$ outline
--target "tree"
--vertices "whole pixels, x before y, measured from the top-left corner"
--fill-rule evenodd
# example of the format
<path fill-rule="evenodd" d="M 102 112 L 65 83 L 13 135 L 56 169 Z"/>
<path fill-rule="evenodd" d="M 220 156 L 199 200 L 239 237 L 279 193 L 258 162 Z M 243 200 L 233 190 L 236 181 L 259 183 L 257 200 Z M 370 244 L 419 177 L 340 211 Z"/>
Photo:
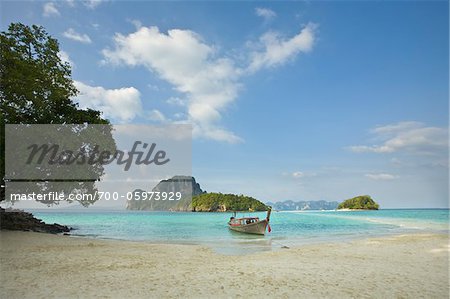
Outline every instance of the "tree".
<path fill-rule="evenodd" d="M 34 25 L 30 27 L 20 23 L 12 23 L 6 32 L 0 32 L 0 102 L 1 111 L 0 136 L 1 140 L 0 157 L 0 174 L 2 179 L 1 196 L 0 200 L 5 200 L 5 124 L 101 124 L 108 129 L 100 132 L 101 140 L 95 140 L 116 148 L 111 132 L 111 127 L 109 121 L 101 117 L 101 112 L 90 109 L 83 110 L 72 100 L 78 93 L 71 78 L 71 67 L 69 63 L 62 61 L 59 55 L 59 46 L 58 41 L 50 36 L 43 27 Z M 85 182 L 83 187 L 87 190 L 95 189 L 94 182 Z M 104 172 L 102 167 L 96 169 L 100 176 Z"/>

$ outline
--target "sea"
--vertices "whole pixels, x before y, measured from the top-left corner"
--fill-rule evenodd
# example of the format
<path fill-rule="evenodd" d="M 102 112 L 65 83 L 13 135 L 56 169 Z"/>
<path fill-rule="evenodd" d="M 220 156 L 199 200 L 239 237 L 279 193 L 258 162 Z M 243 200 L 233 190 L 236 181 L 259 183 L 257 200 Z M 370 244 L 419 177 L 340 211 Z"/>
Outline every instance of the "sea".
<path fill-rule="evenodd" d="M 270 232 L 266 232 L 266 236 L 251 235 L 234 232 L 228 229 L 227 223 L 232 213 L 153 212 L 149 211 L 97 211 L 88 209 L 74 211 L 44 210 L 30 210 L 37 217 L 48 223 L 57 223 L 69 226 L 75 229 L 70 233 L 74 237 L 80 237 L 100 239 L 113 239 L 157 243 L 197 244 L 207 246 L 222 254 L 237 255 L 263 251 L 278 250 L 295 246 L 335 242 L 349 242 L 357 239 L 413 233 L 449 233 L 449 209 L 386 209 L 374 211 L 273 211 L 270 220 Z M 266 213 L 238 213 L 237 217 L 256 217 L 265 218 Z"/>

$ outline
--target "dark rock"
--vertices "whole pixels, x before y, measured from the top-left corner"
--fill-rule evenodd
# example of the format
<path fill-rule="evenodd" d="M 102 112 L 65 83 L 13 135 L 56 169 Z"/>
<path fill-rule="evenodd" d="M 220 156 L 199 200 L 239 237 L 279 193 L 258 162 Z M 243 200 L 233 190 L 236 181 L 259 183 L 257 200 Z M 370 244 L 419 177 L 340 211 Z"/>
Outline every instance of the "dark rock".
<path fill-rule="evenodd" d="M 54 223 L 55 224 L 49 224 L 45 223 L 40 219 L 35 218 L 31 213 L 25 212 L 21 210 L 14 209 L 10 209 L 6 210 L 0 207 L 0 229 L 11 230 L 29 231 L 49 233 L 57 234 L 58 233 L 68 232 L 72 229 L 66 226 Z"/>

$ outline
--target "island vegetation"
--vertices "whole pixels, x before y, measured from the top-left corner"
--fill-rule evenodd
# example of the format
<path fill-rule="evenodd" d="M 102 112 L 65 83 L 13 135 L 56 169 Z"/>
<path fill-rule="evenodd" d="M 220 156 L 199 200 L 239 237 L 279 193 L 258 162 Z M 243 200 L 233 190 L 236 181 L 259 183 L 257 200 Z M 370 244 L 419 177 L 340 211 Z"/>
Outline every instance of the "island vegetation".
<path fill-rule="evenodd" d="M 192 211 L 199 212 L 214 212 L 237 211 L 266 211 L 269 207 L 260 201 L 254 198 L 248 196 L 231 194 L 213 193 L 206 193 L 192 197 Z"/>
<path fill-rule="evenodd" d="M 346 200 L 338 205 L 338 210 L 348 209 L 351 210 L 377 210 L 379 209 L 379 205 L 368 195 L 362 195 L 364 196 L 359 196 L 349 199 Z"/>

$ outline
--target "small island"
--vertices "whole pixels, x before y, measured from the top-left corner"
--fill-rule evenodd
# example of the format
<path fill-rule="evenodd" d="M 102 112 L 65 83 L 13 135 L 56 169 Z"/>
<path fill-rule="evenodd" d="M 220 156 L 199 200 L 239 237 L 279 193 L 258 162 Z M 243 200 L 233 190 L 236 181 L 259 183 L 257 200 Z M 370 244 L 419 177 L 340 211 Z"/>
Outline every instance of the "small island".
<path fill-rule="evenodd" d="M 346 200 L 338 205 L 337 210 L 377 210 L 379 209 L 379 205 L 368 195 L 362 195 L 364 196 L 359 196 L 349 199 Z"/>
<path fill-rule="evenodd" d="M 184 176 L 178 175 L 168 179 L 160 181 L 152 190 L 152 192 L 162 193 L 179 192 L 185 195 L 189 195 L 182 198 L 178 201 L 160 200 L 139 200 L 146 197 L 142 193 L 149 193 L 142 189 L 136 189 L 131 193 L 136 197 L 129 200 L 127 200 L 126 209 L 129 210 L 154 211 L 205 212 L 249 211 L 267 211 L 269 206 L 254 198 L 245 195 L 225 194 L 213 192 L 209 193 L 201 189 L 200 184 L 191 176 Z"/>
<path fill-rule="evenodd" d="M 213 193 L 206 193 L 197 195 L 192 198 L 192 212 L 215 212 L 238 211 L 266 211 L 269 207 L 260 201 L 254 198 L 248 196 L 231 194 Z"/>

